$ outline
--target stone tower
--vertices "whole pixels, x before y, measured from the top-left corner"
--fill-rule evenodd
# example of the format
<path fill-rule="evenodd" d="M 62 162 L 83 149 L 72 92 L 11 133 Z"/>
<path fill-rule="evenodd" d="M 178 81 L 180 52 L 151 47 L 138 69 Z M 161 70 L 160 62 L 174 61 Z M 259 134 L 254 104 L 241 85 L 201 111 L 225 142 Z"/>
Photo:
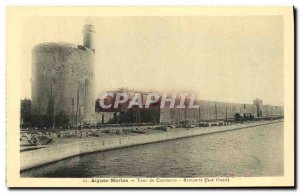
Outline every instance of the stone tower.
<path fill-rule="evenodd" d="M 257 99 L 253 100 L 253 105 L 257 106 L 256 107 L 256 112 L 257 110 L 256 115 L 258 117 L 262 117 L 263 102 L 263 101 L 258 98 L 255 98 Z"/>
<path fill-rule="evenodd" d="M 95 80 L 95 54 L 94 39 L 95 33 L 94 26 L 90 25 L 84 25 L 84 40 L 83 45 L 75 45 L 67 43 L 57 42 L 59 43 L 42 43 L 35 46 L 32 51 L 32 75 L 31 79 L 32 93 L 32 126 L 49 126 L 53 127 L 62 126 L 77 126 L 85 124 L 95 124 L 95 102 L 94 98 Z"/>
<path fill-rule="evenodd" d="M 87 47 L 88 48 L 89 48 L 95 52 L 95 29 L 93 25 L 87 24 L 85 26 L 84 24 L 83 35 L 84 33 L 83 38 L 83 46 Z"/>

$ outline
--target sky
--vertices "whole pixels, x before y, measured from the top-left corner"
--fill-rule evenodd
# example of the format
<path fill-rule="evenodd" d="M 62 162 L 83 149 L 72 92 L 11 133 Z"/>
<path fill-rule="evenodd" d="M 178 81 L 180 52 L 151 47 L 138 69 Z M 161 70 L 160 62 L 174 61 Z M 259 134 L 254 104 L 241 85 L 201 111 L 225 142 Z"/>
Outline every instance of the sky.
<path fill-rule="evenodd" d="M 108 90 L 113 90 L 123 87 L 137 90 L 163 92 L 189 92 L 196 93 L 198 98 L 204 100 L 243 103 L 252 103 L 253 99 L 258 98 L 263 100 L 264 104 L 283 105 L 284 98 L 283 81 L 284 63 L 283 36 L 283 18 L 279 16 L 175 16 L 155 17 L 128 16 L 122 17 L 25 17 L 22 21 L 21 41 L 22 65 L 22 98 L 30 98 L 31 92 L 30 80 L 31 72 L 31 50 L 36 44 L 44 42 L 66 42 L 78 45 L 82 44 L 82 28 L 86 22 L 94 24 L 96 31 L 96 57 L 95 84 L 96 94 L 95 98 L 99 98 L 100 94 Z"/>

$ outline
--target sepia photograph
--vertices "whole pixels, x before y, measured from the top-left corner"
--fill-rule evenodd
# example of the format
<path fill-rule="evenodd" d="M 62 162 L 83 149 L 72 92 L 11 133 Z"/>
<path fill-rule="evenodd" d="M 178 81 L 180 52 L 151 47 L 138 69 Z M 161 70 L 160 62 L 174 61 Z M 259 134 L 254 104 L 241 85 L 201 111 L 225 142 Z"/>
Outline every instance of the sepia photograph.
<path fill-rule="evenodd" d="M 7 10 L 7 168 L 7 182 L 9 187 L 254 187 L 294 186 L 294 7 L 28 7 L 7 7 Z"/>

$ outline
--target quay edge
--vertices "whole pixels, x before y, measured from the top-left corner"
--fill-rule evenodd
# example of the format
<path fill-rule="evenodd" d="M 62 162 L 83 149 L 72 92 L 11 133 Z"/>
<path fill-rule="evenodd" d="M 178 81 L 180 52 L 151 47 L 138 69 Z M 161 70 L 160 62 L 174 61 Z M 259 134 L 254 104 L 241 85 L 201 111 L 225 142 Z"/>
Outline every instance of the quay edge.
<path fill-rule="evenodd" d="M 20 153 L 21 163 L 20 168 L 21 172 L 25 170 L 31 169 L 40 166 L 62 160 L 67 158 L 99 151 L 103 151 L 127 147 L 145 144 L 160 142 L 182 138 L 190 137 L 221 132 L 229 131 L 253 127 L 281 122 L 283 120 L 273 120 L 271 121 L 264 121 L 241 124 L 233 125 L 210 127 L 198 127 L 188 130 L 184 129 L 180 131 L 173 131 L 158 133 L 147 134 L 143 134 L 135 136 L 122 136 L 114 138 L 106 139 L 92 139 L 94 140 L 88 139 L 84 141 L 74 142 L 66 144 L 61 144 L 55 145 L 40 149 L 22 152 Z"/>

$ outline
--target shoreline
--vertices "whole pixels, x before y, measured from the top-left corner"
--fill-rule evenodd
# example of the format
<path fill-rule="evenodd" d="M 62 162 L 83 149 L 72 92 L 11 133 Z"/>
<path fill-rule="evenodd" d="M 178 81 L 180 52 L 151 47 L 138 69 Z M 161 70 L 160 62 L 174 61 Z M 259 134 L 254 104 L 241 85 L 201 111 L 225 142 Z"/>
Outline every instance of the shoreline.
<path fill-rule="evenodd" d="M 167 132 L 154 133 L 146 134 L 130 135 L 117 137 L 113 137 L 106 139 L 88 138 L 86 139 L 68 143 L 51 145 L 43 148 L 27 151 L 20 152 L 20 156 L 21 160 L 20 165 L 20 172 L 28 170 L 44 165 L 59 161 L 65 159 L 77 156 L 91 153 L 101 151 L 105 151 L 139 145 L 154 143 L 178 139 L 203 135 L 249 128 L 264 125 L 281 122 L 284 120 L 272 120 L 270 121 L 266 121 L 250 122 L 246 123 L 222 126 L 204 127 L 196 127 L 188 130 L 183 128 L 179 130 L 171 130 Z"/>

